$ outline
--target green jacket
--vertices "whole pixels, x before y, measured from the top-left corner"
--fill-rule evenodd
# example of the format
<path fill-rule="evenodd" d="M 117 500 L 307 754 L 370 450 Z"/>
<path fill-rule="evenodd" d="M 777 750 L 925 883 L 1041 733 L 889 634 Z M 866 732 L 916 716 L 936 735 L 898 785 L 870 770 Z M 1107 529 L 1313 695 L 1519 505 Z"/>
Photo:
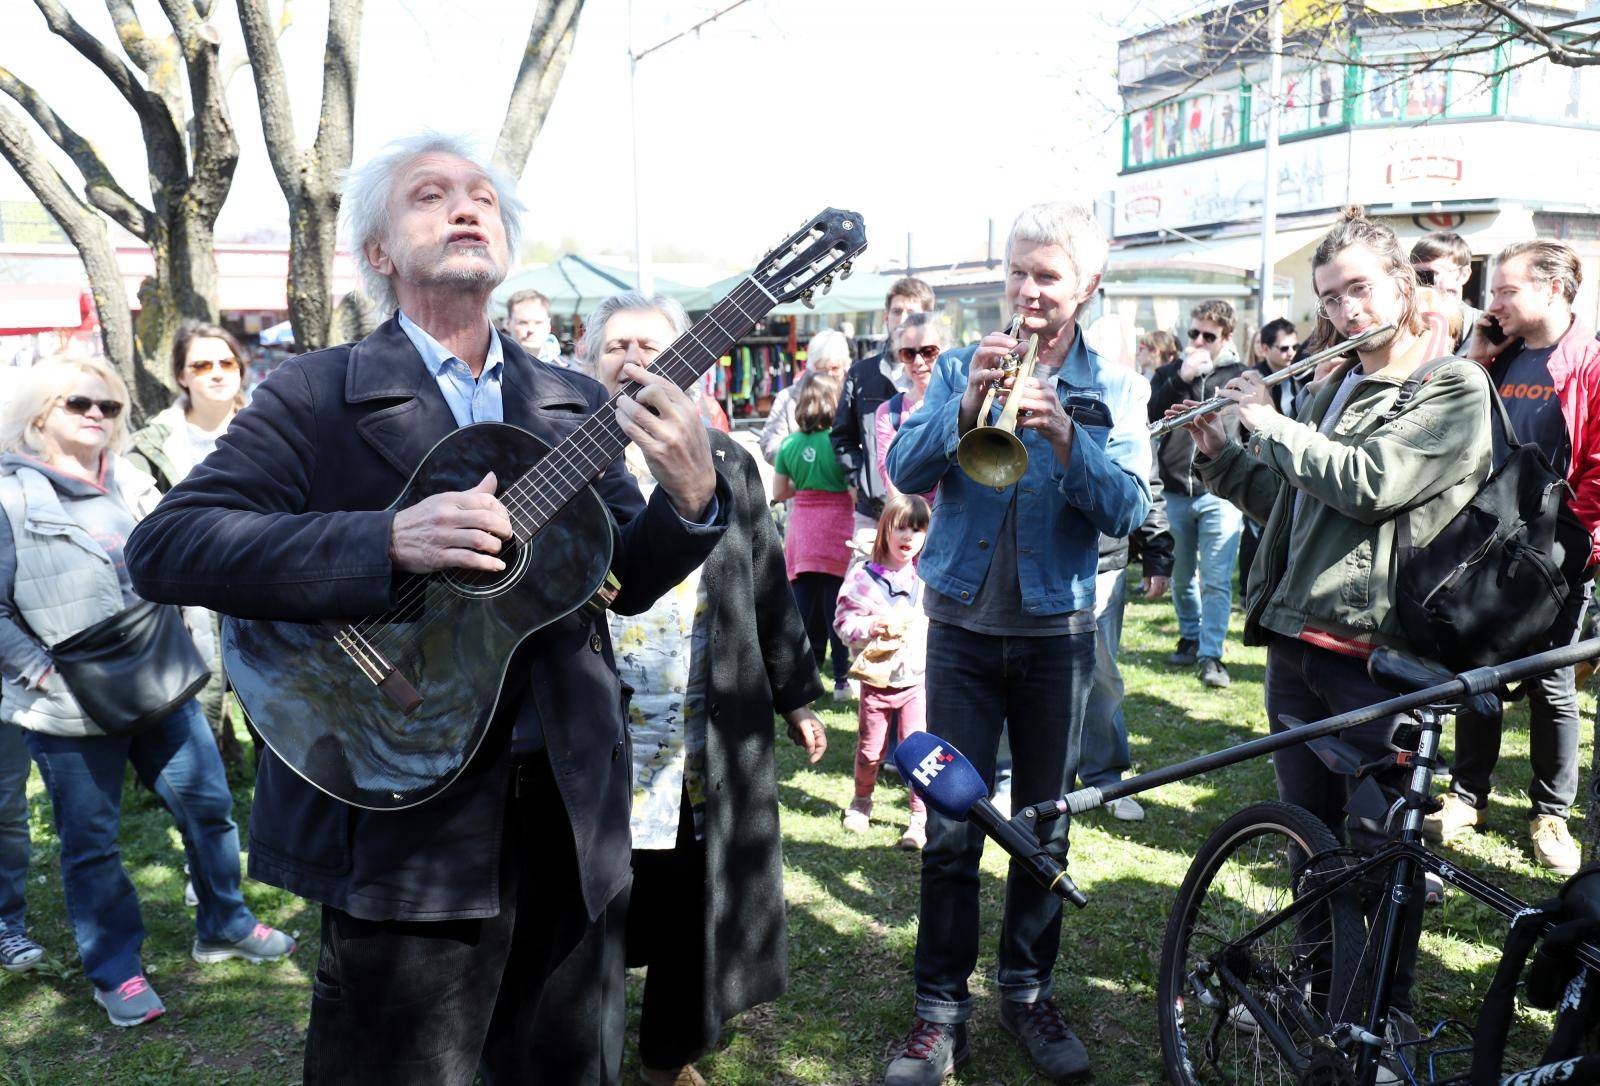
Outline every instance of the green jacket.
<path fill-rule="evenodd" d="M 1490 382 L 1481 365 L 1461 359 L 1439 367 L 1392 422 L 1382 420 L 1397 398 L 1401 381 L 1367 376 L 1355 387 L 1329 437 L 1317 429 L 1353 362 L 1342 365 L 1316 390 L 1296 420 L 1275 414 L 1242 445 L 1232 441 L 1214 458 L 1196 458 L 1208 488 L 1266 526 L 1251 571 L 1246 603 L 1245 643 L 1265 644 L 1271 632 L 1298 638 L 1307 624 L 1335 634 L 1404 648 L 1408 645 L 1392 611 L 1398 568 L 1395 519 L 1402 512 L 1410 514 L 1414 546 L 1423 547 L 1473 498 L 1489 474 L 1492 459 Z M 1294 516 L 1295 494 L 1305 493 L 1298 518 Z"/>

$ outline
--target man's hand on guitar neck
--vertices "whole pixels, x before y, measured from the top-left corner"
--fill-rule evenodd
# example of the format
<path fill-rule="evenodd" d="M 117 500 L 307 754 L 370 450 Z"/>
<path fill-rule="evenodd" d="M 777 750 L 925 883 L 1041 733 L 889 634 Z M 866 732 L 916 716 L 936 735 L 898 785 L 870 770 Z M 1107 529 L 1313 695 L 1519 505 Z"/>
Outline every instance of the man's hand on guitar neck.
<path fill-rule="evenodd" d="M 692 400 L 667 378 L 629 361 L 621 370 L 621 379 L 643 385 L 635 398 L 624 394 L 617 398 L 616 415 L 622 432 L 640 448 L 658 485 L 667 493 L 680 517 L 695 524 L 704 521 L 715 493 L 716 479 L 704 423 Z"/>
<path fill-rule="evenodd" d="M 437 493 L 397 512 L 391 527 L 390 558 L 396 569 L 409 573 L 424 574 L 451 568 L 498 572 L 505 568 L 504 562 L 495 556 L 501 549 L 502 541 L 513 536 L 509 515 L 495 495 L 497 481 L 492 471 L 470 491 Z"/>

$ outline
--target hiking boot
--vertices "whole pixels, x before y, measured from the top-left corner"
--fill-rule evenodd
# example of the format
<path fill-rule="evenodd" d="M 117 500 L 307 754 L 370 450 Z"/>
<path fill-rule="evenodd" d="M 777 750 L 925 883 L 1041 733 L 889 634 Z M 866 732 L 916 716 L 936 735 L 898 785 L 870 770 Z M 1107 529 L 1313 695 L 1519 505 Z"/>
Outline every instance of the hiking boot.
<path fill-rule="evenodd" d="M 34 967 L 44 956 L 43 948 L 20 932 L 0 931 L 0 967 L 10 972 L 17 973 L 24 972 Z"/>
<path fill-rule="evenodd" d="M 1045 999 L 1031 1003 L 1002 999 L 1000 1018 L 1001 1027 L 1019 1039 L 1038 1072 L 1055 1082 L 1072 1082 L 1086 1078 L 1091 1071 L 1085 1047 L 1072 1032 L 1052 999 Z"/>
<path fill-rule="evenodd" d="M 106 991 L 95 989 L 94 1000 L 107 1011 L 111 1024 L 124 1028 L 136 1026 L 161 1016 L 165 1011 L 164 1005 L 142 974 L 136 974 L 112 990 Z"/>
<path fill-rule="evenodd" d="M 1167 666 L 1177 668 L 1193 667 L 1197 663 L 1199 642 L 1195 640 L 1180 637 L 1177 643 L 1176 650 L 1165 658 Z"/>
<path fill-rule="evenodd" d="M 707 1086 L 706 1080 L 701 1076 L 693 1065 L 685 1065 L 679 1068 L 659 1069 L 641 1066 L 641 1081 L 647 1086 Z"/>
<path fill-rule="evenodd" d="M 926 812 L 912 812 L 907 826 L 898 843 L 899 847 L 921 851 L 927 844 L 926 820 Z"/>
<path fill-rule="evenodd" d="M 1529 827 L 1534 857 L 1539 865 L 1560 875 L 1569 876 L 1575 874 L 1580 864 L 1580 849 L 1570 835 L 1566 819 L 1552 815 L 1540 815 L 1530 820 Z"/>
<path fill-rule="evenodd" d="M 196 938 L 192 950 L 192 956 L 195 961 L 203 964 L 220 962 L 235 958 L 254 963 L 259 963 L 283 958 L 292 953 L 298 944 L 285 933 L 258 922 L 250 934 L 235 942 L 227 943 L 211 942 Z"/>
<path fill-rule="evenodd" d="M 1231 683 L 1231 677 L 1222 662 L 1216 657 L 1199 657 L 1196 672 L 1199 679 L 1206 686 L 1219 689 L 1228 687 Z"/>
<path fill-rule="evenodd" d="M 1456 792 L 1445 792 L 1440 810 L 1425 815 L 1421 829 L 1426 840 L 1441 842 L 1453 840 L 1464 835 L 1470 830 L 1481 826 L 1484 820 L 1484 812 L 1462 798 Z"/>
<path fill-rule="evenodd" d="M 938 1086 L 949 1075 L 968 1060 L 970 1054 L 965 1024 L 932 1023 L 918 1017 L 904 1044 L 903 1051 L 888 1063 L 883 1086 Z"/>
<path fill-rule="evenodd" d="M 842 815 L 843 828 L 848 832 L 855 833 L 865 833 L 869 828 L 870 813 L 872 808 L 872 800 L 857 798 L 844 811 Z"/>
<path fill-rule="evenodd" d="M 1103 804 L 1104 810 L 1117 820 L 1131 822 L 1142 821 L 1145 816 L 1144 808 L 1132 797 L 1126 796 Z"/>

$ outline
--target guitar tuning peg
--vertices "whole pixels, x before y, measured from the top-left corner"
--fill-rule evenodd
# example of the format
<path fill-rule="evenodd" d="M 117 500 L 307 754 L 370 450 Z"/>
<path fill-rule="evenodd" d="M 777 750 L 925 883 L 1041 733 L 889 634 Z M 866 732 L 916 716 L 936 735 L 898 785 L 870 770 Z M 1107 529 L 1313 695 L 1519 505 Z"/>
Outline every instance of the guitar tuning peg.
<path fill-rule="evenodd" d="M 822 280 L 822 294 L 826 295 L 830 292 L 833 280 L 833 275 L 826 275 Z"/>
<path fill-rule="evenodd" d="M 853 271 L 853 262 L 847 260 L 841 267 L 839 273 L 839 278 L 841 281 L 849 278 Z"/>
<path fill-rule="evenodd" d="M 802 293 L 801 298 L 802 303 L 809 309 L 815 309 L 814 295 L 813 290 L 807 289 Z"/>

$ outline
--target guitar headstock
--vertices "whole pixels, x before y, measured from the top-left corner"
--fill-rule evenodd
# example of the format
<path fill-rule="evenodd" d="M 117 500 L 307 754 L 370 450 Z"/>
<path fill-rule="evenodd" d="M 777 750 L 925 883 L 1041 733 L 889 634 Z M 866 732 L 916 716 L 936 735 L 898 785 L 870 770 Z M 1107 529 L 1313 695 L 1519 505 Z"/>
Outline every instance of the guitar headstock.
<path fill-rule="evenodd" d="M 751 276 L 780 303 L 801 300 L 810 307 L 818 285 L 826 294 L 836 275 L 841 279 L 849 277 L 852 259 L 865 249 L 867 242 L 862 217 L 855 213 L 829 207 L 813 217 L 800 229 L 760 260 Z"/>

